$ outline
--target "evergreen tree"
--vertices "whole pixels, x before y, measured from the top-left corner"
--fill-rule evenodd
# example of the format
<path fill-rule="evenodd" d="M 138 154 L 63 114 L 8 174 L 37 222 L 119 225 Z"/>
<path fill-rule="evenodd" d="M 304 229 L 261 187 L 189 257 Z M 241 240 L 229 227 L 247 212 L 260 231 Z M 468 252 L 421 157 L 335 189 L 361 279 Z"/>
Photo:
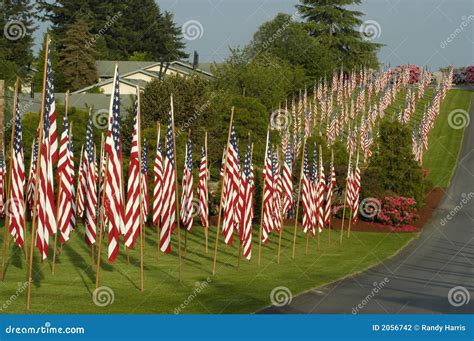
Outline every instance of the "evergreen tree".
<path fill-rule="evenodd" d="M 35 5 L 29 0 L 4 0 L 0 5 L 0 26 L 2 30 L 0 38 L 0 73 L 7 83 L 7 85 L 11 85 L 15 80 L 15 75 L 25 78 L 29 72 L 29 67 L 33 59 L 32 49 L 33 43 L 33 33 L 37 27 L 34 23 L 34 15 Z"/>
<path fill-rule="evenodd" d="M 331 50 L 321 45 L 319 41 L 309 35 L 303 23 L 295 21 L 293 17 L 287 14 L 279 13 L 273 20 L 266 22 L 259 27 L 248 47 L 250 55 L 254 58 L 263 53 L 270 53 L 288 62 L 293 65 L 299 65 L 305 68 L 307 75 L 313 78 L 318 78 L 324 75 L 324 73 L 338 67 L 336 63 L 337 58 L 335 53 Z"/>
<path fill-rule="evenodd" d="M 306 21 L 306 26 L 310 35 L 318 39 L 321 44 L 327 48 L 335 51 L 338 55 L 338 61 L 342 63 L 347 70 L 364 64 L 370 67 L 378 67 L 377 52 L 381 45 L 365 40 L 365 36 L 360 31 L 360 27 L 363 22 L 361 19 L 363 12 L 348 9 L 347 6 L 360 4 L 362 0 L 300 0 L 301 4 L 296 6 L 300 14 Z"/>
<path fill-rule="evenodd" d="M 180 31 L 173 22 L 172 17 L 168 12 L 161 13 L 159 6 L 152 0 L 124 0 L 119 2 L 111 0 L 85 0 L 81 1 L 71 0 L 59 0 L 52 2 L 45 0 L 39 0 L 40 6 L 46 14 L 44 18 L 52 23 L 52 32 L 61 43 L 68 28 L 69 23 L 79 18 L 86 20 L 89 24 L 90 33 L 94 36 L 99 36 L 96 42 L 99 53 L 98 59 L 120 59 L 125 60 L 136 51 L 150 54 L 154 60 L 166 60 L 186 58 L 187 54 L 183 51 L 184 47 Z M 60 45 L 57 47 L 61 50 L 64 46 Z"/>
<path fill-rule="evenodd" d="M 380 198 L 389 195 L 397 195 L 415 198 L 419 204 L 423 202 L 424 192 L 429 185 L 427 181 L 424 181 L 420 165 L 414 161 L 411 146 L 411 130 L 397 121 L 391 122 L 385 121 L 380 124 L 380 136 L 377 140 L 378 148 L 374 147 L 375 151 L 373 156 L 369 160 L 369 164 L 362 177 L 362 185 L 363 197 L 373 197 Z"/>
<path fill-rule="evenodd" d="M 91 36 L 89 32 L 89 28 L 87 22 L 83 19 L 79 19 L 69 26 L 61 43 L 64 47 L 59 54 L 59 68 L 62 72 L 64 78 L 64 82 L 67 88 L 72 91 L 76 90 L 96 82 L 98 78 L 94 57 L 95 51 L 91 45 L 90 47 Z"/>

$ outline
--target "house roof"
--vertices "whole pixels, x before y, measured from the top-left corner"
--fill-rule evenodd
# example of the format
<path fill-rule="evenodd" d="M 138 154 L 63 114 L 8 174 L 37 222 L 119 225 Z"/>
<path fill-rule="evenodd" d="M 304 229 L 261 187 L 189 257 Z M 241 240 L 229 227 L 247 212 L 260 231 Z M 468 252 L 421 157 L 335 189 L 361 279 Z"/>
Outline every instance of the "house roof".
<path fill-rule="evenodd" d="M 98 60 L 96 63 L 96 67 L 100 78 L 112 78 L 114 74 L 115 66 L 117 64 L 121 75 L 130 73 L 134 71 L 147 69 L 152 67 L 159 66 L 161 62 L 149 61 L 115 61 Z M 175 69 L 180 70 L 184 72 L 192 74 L 197 73 L 201 73 L 212 78 L 212 74 L 210 72 L 210 63 L 203 64 L 199 64 L 200 67 L 194 70 L 191 64 L 179 61 L 174 61 L 169 64 L 169 69 Z"/>

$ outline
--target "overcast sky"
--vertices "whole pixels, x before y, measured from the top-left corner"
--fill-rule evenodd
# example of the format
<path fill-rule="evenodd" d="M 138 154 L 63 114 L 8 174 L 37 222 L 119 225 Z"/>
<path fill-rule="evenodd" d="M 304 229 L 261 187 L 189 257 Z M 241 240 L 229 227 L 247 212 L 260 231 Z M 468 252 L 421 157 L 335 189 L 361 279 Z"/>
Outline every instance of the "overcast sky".
<path fill-rule="evenodd" d="M 379 55 L 380 61 L 386 64 L 397 65 L 407 62 L 430 66 L 431 70 L 450 64 L 457 66 L 474 65 L 474 0 L 364 0 L 356 9 L 365 13 L 363 20 L 367 21 L 367 29 L 375 29 L 376 42 L 385 44 Z M 176 23 L 186 29 L 185 33 L 187 52 L 198 50 L 201 62 L 222 61 L 228 54 L 229 46 L 246 45 L 258 27 L 264 22 L 272 19 L 280 12 L 294 14 L 297 0 L 159 0 L 158 3 L 162 10 L 173 12 Z M 45 30 L 45 25 L 41 25 L 41 31 Z M 38 39 L 42 33 L 38 32 Z"/>

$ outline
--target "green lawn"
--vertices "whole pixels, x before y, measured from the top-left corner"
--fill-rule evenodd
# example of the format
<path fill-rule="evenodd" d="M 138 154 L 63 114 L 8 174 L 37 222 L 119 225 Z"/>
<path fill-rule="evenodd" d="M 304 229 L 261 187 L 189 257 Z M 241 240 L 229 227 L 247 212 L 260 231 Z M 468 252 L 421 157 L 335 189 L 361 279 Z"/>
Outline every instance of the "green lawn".
<path fill-rule="evenodd" d="M 428 178 L 432 181 L 434 186 L 439 187 L 448 187 L 450 180 L 455 168 L 460 148 L 462 142 L 464 129 L 454 129 L 450 126 L 448 121 L 449 113 L 455 110 L 460 109 L 469 112 L 471 102 L 471 98 L 474 92 L 466 90 L 450 90 L 447 95 L 441 106 L 441 112 L 437 119 L 436 123 L 429 136 L 429 150 L 423 155 L 423 167 L 429 170 Z"/>
<path fill-rule="evenodd" d="M 341 246 L 337 238 L 337 231 L 332 231 L 333 242 L 329 245 L 327 232 L 322 233 L 321 250 L 317 251 L 316 239 L 311 240 L 308 256 L 304 253 L 305 238 L 300 231 L 297 246 L 297 254 L 294 261 L 291 257 L 292 228 L 288 228 L 283 235 L 281 265 L 276 264 L 277 236 L 273 235 L 268 246 L 263 247 L 261 265 L 257 265 L 257 244 L 254 245 L 252 262 L 242 261 L 240 270 L 236 270 L 237 258 L 237 246 L 227 247 L 220 243 L 217 273 L 212 276 L 212 251 L 206 256 L 204 248 L 204 232 L 199 226 L 188 237 L 188 251 L 183 264 L 183 285 L 178 284 L 176 244 L 177 236 L 173 236 L 173 253 L 165 256 L 156 257 L 156 232 L 150 228 L 146 230 L 145 255 L 145 291 L 140 293 L 139 256 L 137 249 L 130 252 L 130 264 L 127 264 L 126 254 L 122 249 L 116 263 L 112 265 L 107 264 L 104 251 L 101 285 L 109 287 L 113 290 L 115 298 L 113 304 L 105 307 L 97 307 L 91 299 L 95 286 L 95 273 L 90 264 L 90 251 L 85 244 L 81 225 L 79 232 L 75 232 L 70 244 L 66 245 L 57 260 L 55 275 L 51 274 L 50 260 L 41 264 L 36 256 L 34 264 L 34 283 L 32 293 L 32 313 L 173 313 L 183 303 L 180 313 L 250 313 L 270 304 L 270 293 L 276 286 L 286 286 L 295 294 L 334 281 L 349 274 L 363 270 L 394 254 L 413 238 L 415 234 L 353 233 L 350 239 L 345 238 Z M 3 309 L 2 313 L 25 313 L 26 291 L 21 290 L 17 298 L 14 294 L 25 281 L 27 268 L 23 254 L 17 248 L 8 264 L 5 282 L 0 284 L 0 302 L 6 302 L 13 294 L 16 298 Z M 212 227 L 210 239 L 213 247 L 215 231 Z M 257 241 L 255 230 L 254 241 Z"/>
<path fill-rule="evenodd" d="M 277 236 L 272 234 L 270 245 L 263 247 L 261 265 L 257 266 L 257 227 L 254 233 L 253 258 L 251 262 L 242 261 L 240 271 L 236 268 L 238 251 L 237 246 L 227 247 L 220 243 L 217 272 L 214 277 L 211 272 L 215 230 L 211 228 L 209 255 L 204 252 L 204 231 L 199 227 L 189 234 L 188 251 L 183 263 L 183 284 L 178 282 L 177 236 L 173 235 L 173 251 L 170 255 L 157 257 L 156 246 L 156 231 L 150 228 L 146 229 L 145 250 L 145 291 L 140 293 L 139 255 L 137 250 L 130 251 L 130 264 L 123 249 L 116 263 L 110 266 L 105 259 L 106 249 L 103 253 L 101 285 L 112 289 L 114 296 L 113 304 L 103 307 L 96 306 L 91 299 L 95 286 L 95 270 L 91 265 L 90 251 L 84 241 L 83 226 L 79 226 L 79 231 L 74 232 L 70 244 L 66 245 L 57 260 L 56 271 L 52 276 L 50 260 L 40 264 L 36 251 L 34 265 L 34 282 L 32 292 L 32 313 L 174 313 L 177 309 L 181 313 L 250 313 L 270 304 L 270 294 L 273 288 L 280 286 L 288 287 L 294 295 L 366 269 L 393 255 L 411 240 L 417 234 L 354 233 L 340 245 L 337 239 L 337 232 L 333 231 L 333 242 L 329 245 L 327 230 L 322 234 L 320 252 L 316 248 L 316 240 L 311 241 L 309 254 L 305 255 L 305 237 L 299 231 L 296 258 L 291 258 L 293 227 L 288 228 L 283 235 L 281 264 L 276 264 Z M 442 105 L 441 112 L 429 137 L 430 149 L 424 156 L 424 167 L 430 169 L 429 176 L 435 186 L 448 186 L 457 158 L 464 131 L 451 128 L 448 123 L 448 116 L 451 111 L 457 109 L 469 110 L 472 92 L 463 90 L 451 90 Z M 0 282 L 0 313 L 24 313 L 26 298 L 25 282 L 27 269 L 24 254 L 11 245 L 5 282 Z M 404 96 L 401 94 L 386 116 L 391 117 L 403 106 Z M 432 97 L 433 89 L 429 89 L 424 100 L 418 106 L 415 116 L 419 115 Z M 0 238 L 3 238 L 3 223 L 0 223 Z"/>

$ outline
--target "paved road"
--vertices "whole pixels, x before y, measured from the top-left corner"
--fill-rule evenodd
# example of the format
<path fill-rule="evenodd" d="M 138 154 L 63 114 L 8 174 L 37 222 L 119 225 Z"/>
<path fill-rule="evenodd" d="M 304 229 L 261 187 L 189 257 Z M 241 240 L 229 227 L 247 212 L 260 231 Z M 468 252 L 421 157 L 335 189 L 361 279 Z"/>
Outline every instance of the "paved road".
<path fill-rule="evenodd" d="M 268 307 L 260 313 L 291 314 L 309 313 L 324 314 L 352 314 L 356 313 L 373 314 L 389 314 L 474 313 L 474 102 L 470 113 L 471 123 L 466 129 L 461 152 L 456 170 L 450 186 L 430 222 L 423 231 L 420 237 L 411 243 L 396 256 L 371 269 L 351 277 L 320 288 L 314 289 L 293 298 L 291 304 L 283 307 Z M 451 289 L 454 305 L 470 296 L 470 302 L 458 307 L 454 306 L 447 300 Z M 458 286 L 464 287 L 457 291 Z"/>

